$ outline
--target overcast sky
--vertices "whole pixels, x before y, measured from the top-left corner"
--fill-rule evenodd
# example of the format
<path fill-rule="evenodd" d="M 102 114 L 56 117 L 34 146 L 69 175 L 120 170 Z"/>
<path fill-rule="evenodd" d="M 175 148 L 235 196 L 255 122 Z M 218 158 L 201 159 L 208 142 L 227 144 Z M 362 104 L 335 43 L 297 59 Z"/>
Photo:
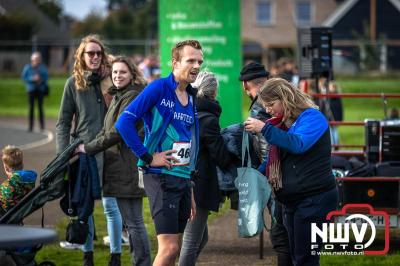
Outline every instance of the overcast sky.
<path fill-rule="evenodd" d="M 64 12 L 75 17 L 79 19 L 82 19 L 93 10 L 100 11 L 101 13 L 105 13 L 106 4 L 106 0 L 63 0 L 61 1 L 63 4 L 64 8 Z"/>

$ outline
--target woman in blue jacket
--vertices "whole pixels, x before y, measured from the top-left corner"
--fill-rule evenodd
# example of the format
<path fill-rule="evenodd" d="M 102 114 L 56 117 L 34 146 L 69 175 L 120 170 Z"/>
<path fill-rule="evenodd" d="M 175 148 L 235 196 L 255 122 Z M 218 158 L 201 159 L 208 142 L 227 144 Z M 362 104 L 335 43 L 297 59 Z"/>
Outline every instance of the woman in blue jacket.
<path fill-rule="evenodd" d="M 331 148 L 329 128 L 327 120 L 312 101 L 310 97 L 282 78 L 274 78 L 267 81 L 260 90 L 259 98 L 265 108 L 273 117 L 265 122 L 249 117 L 245 122 L 245 129 L 252 132 L 262 132 L 267 141 L 270 145 L 267 159 L 265 163 L 265 172 L 273 188 L 277 200 L 283 204 L 284 224 L 288 232 L 292 259 L 294 265 L 319 265 L 319 256 L 311 254 L 311 223 L 322 224 L 326 219 L 326 215 L 331 211 L 336 209 L 338 198 L 338 194 L 331 167 Z"/>

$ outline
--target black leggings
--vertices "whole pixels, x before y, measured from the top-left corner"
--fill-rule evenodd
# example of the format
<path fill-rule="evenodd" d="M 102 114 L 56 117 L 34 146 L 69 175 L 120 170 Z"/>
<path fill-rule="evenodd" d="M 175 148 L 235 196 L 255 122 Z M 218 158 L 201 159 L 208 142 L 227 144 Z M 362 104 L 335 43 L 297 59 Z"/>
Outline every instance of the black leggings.
<path fill-rule="evenodd" d="M 40 129 L 43 130 L 45 126 L 44 121 L 43 101 L 44 96 L 43 92 L 35 90 L 36 91 L 28 92 L 29 108 L 29 130 L 32 131 L 34 126 L 34 111 L 35 99 L 37 99 L 39 112 L 39 115 Z"/>

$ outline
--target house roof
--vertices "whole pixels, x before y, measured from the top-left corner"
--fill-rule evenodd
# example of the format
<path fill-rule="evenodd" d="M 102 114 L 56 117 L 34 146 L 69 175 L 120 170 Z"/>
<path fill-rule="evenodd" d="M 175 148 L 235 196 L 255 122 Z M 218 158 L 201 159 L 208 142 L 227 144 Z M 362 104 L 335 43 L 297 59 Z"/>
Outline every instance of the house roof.
<path fill-rule="evenodd" d="M 7 12 L 21 12 L 27 16 L 36 18 L 38 22 L 38 31 L 36 35 L 38 41 L 47 42 L 51 43 L 69 40 L 69 33 L 61 30 L 59 26 L 51 20 L 30 0 L 17 0 L 19 1 L 11 0 L 0 0 L 0 10 L 2 15 L 7 14 Z"/>
<path fill-rule="evenodd" d="M 322 26 L 328 27 L 332 27 L 346 15 L 359 0 L 347 0 L 340 5 L 326 20 L 322 22 Z M 386 0 L 390 2 L 391 2 L 394 7 L 400 12 L 400 0 Z"/>

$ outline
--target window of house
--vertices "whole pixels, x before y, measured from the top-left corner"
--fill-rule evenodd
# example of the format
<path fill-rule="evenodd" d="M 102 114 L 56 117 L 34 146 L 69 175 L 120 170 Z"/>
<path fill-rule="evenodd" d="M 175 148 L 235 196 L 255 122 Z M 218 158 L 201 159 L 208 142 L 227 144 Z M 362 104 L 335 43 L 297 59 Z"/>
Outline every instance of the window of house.
<path fill-rule="evenodd" d="M 271 25 L 273 22 L 273 12 L 272 8 L 273 8 L 271 1 L 269 1 L 263 0 L 265 1 L 260 1 L 256 2 L 256 21 L 258 25 Z"/>
<path fill-rule="evenodd" d="M 312 22 L 312 9 L 311 2 L 309 1 L 297 1 L 296 4 L 296 12 L 297 24 L 300 25 L 310 25 Z"/>

